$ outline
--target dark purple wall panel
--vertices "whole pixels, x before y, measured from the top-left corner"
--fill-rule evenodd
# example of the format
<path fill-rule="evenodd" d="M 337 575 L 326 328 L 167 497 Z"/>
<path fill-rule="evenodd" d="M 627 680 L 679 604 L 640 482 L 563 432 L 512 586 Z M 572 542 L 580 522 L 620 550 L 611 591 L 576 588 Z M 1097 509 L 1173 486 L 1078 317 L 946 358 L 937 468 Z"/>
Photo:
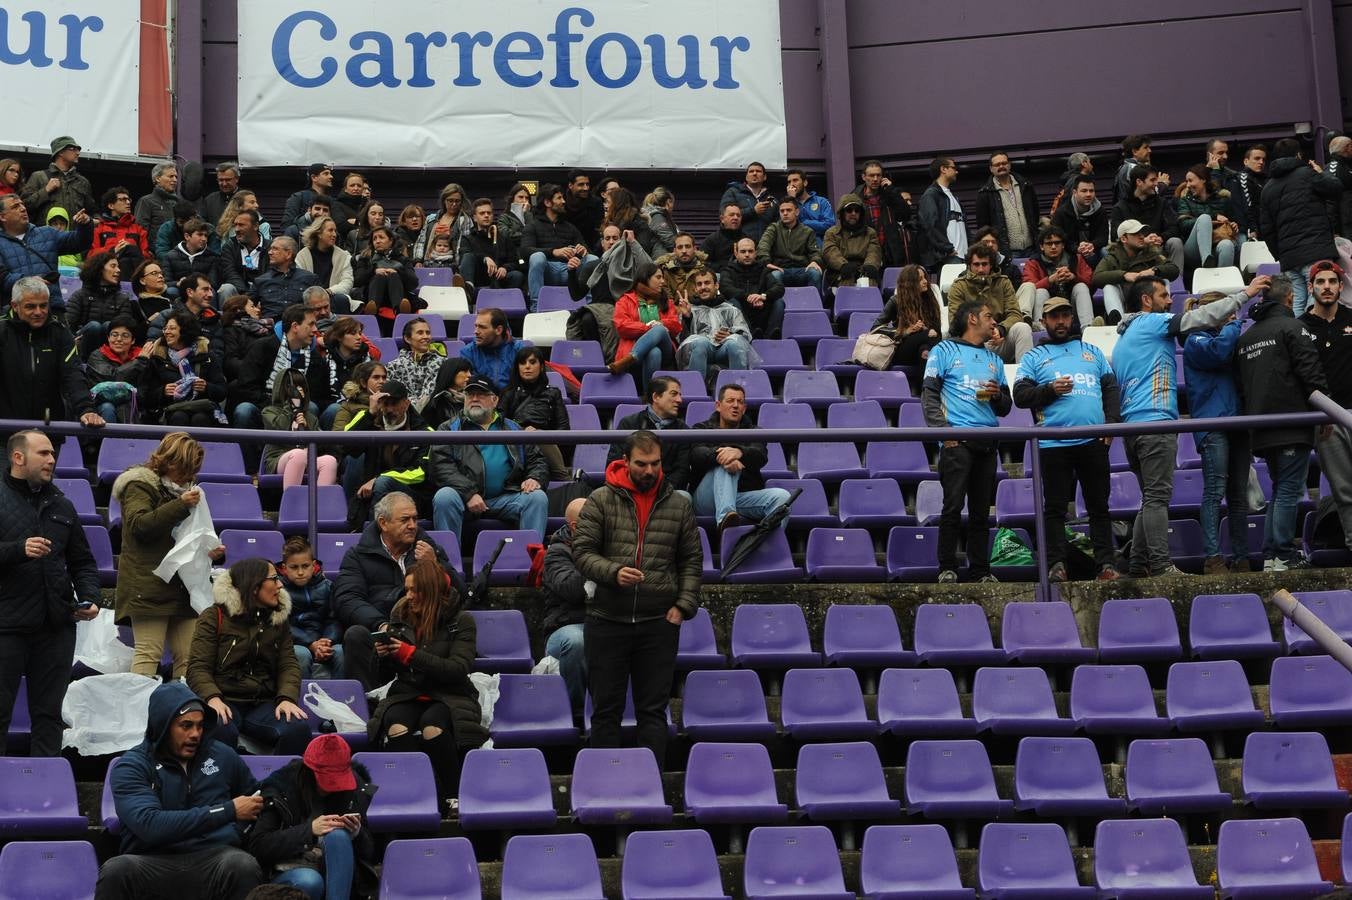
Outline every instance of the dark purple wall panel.
<path fill-rule="evenodd" d="M 789 159 L 796 161 L 820 160 L 823 156 L 823 129 L 817 52 L 792 50 L 783 52 L 783 78 Z"/>
<path fill-rule="evenodd" d="M 783 49 L 816 49 L 818 45 L 816 26 L 817 13 L 815 0 L 780 0 L 781 36 L 781 45 Z"/>
<path fill-rule="evenodd" d="M 1346 2 L 1335 3 L 1332 10 L 1334 26 L 1334 40 L 1338 59 L 1352 61 L 1352 0 Z M 1339 85 L 1341 90 L 1344 119 L 1350 118 L 1349 111 L 1352 106 L 1352 64 L 1342 64 L 1339 71 Z"/>
<path fill-rule="evenodd" d="M 233 43 L 203 44 L 203 52 L 207 77 L 205 81 L 203 95 L 202 124 L 204 135 L 203 152 L 206 157 L 233 158 L 237 155 L 237 92 L 235 88 L 237 68 L 237 45 Z"/>
<path fill-rule="evenodd" d="M 219 2 L 219 0 L 212 0 L 204 4 L 204 42 L 221 42 L 236 43 L 238 38 L 237 9 L 235 2 Z"/>

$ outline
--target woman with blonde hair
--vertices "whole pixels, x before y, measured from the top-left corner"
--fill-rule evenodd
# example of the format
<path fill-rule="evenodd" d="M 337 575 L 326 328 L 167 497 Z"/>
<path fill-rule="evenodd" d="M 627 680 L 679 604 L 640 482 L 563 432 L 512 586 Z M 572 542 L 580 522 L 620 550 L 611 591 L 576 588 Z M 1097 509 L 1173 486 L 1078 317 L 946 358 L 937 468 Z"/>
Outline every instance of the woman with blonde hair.
<path fill-rule="evenodd" d="M 188 590 L 176 573 L 167 583 L 153 573 L 175 542 L 172 531 L 201 502 L 201 489 L 193 484 L 204 459 L 204 447 L 186 433 L 173 432 L 166 435 L 144 464 L 127 469 L 113 482 L 112 497 L 120 503 L 122 514 L 122 540 L 115 599 L 115 622 L 131 626 L 134 644 L 131 672 L 154 677 L 157 673 L 167 644 L 173 658 L 173 677 L 182 678 L 186 672 L 196 615 L 190 604 Z M 212 552 L 213 561 L 223 558 L 224 546 Z"/>
<path fill-rule="evenodd" d="M 301 234 L 302 247 L 295 259 L 296 266 L 316 275 L 320 284 L 330 292 L 334 308 L 345 311 L 349 308 L 354 283 L 353 254 L 339 244 L 339 234 L 337 222 L 331 216 L 321 216 L 313 221 Z"/>
<path fill-rule="evenodd" d="M 658 185 L 644 198 L 641 212 L 646 218 L 655 240 L 655 252 L 668 253 L 673 251 L 678 229 L 672 217 L 676 201 L 674 194 L 667 187 Z"/>
<path fill-rule="evenodd" d="M 262 214 L 256 194 L 252 191 L 247 189 L 239 189 L 230 199 L 216 225 L 217 236 L 223 241 L 234 236 L 235 218 L 241 211 L 250 210 L 257 212 L 260 218 L 259 225 L 259 232 L 264 242 L 269 242 L 272 237 L 269 224 L 262 219 Z"/>

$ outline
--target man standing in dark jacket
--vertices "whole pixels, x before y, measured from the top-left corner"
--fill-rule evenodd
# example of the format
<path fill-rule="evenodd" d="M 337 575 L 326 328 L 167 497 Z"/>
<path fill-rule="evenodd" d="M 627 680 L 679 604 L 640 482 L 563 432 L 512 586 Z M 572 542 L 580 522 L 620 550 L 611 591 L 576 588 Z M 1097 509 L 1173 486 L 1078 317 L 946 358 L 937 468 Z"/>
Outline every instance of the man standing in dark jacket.
<path fill-rule="evenodd" d="M 1314 345 L 1320 357 L 1330 397 L 1345 409 L 1352 408 L 1352 310 L 1338 302 L 1344 274 L 1339 265 L 1327 260 L 1313 264 L 1310 288 L 1311 301 L 1299 323 L 1314 337 Z M 1352 432 L 1342 425 L 1334 424 L 1322 428 L 1316 447 L 1320 468 L 1330 485 L 1348 546 L 1352 549 Z"/>
<path fill-rule="evenodd" d="M 853 191 L 863 202 L 866 221 L 875 231 L 883 252 L 884 265 L 900 267 L 913 262 L 913 247 L 909 225 L 914 214 L 910 194 L 900 190 L 886 174 L 879 160 L 867 160 L 861 169 L 861 182 Z"/>
<path fill-rule="evenodd" d="M 242 849 L 242 824 L 255 822 L 265 804 L 254 777 L 233 749 L 213 739 L 218 717 L 182 680 L 158 686 L 150 696 L 146 735 L 141 743 L 125 753 L 109 773 L 110 787 L 122 832 L 120 853 L 101 866 L 94 900 L 125 900 L 181 894 L 213 900 L 240 900 L 265 879 L 256 858 Z"/>
<path fill-rule="evenodd" d="M 777 214 L 775 199 L 770 193 L 766 185 L 766 169 L 760 162 L 752 162 L 746 167 L 744 182 L 729 182 L 720 201 L 720 208 L 734 202 L 742 210 L 741 227 L 746 235 L 757 242 L 766 228 L 776 220 Z"/>
<path fill-rule="evenodd" d="M 784 297 L 785 289 L 781 281 L 773 276 L 767 261 L 757 259 L 757 244 L 749 236 L 738 241 L 735 246 L 735 259 L 724 267 L 720 275 L 720 290 L 724 297 L 737 302 L 755 338 L 779 339 L 785 311 Z"/>
<path fill-rule="evenodd" d="M 1029 257 L 1035 251 L 1035 238 L 1039 229 L 1038 199 L 1034 185 L 1013 175 L 1009 155 L 1003 151 L 996 151 L 989 158 L 991 177 L 978 191 L 976 203 L 976 220 L 978 227 L 993 227 L 996 231 L 1001 252 L 1014 257 Z"/>
<path fill-rule="evenodd" d="M 1313 337 L 1295 318 L 1292 311 L 1294 291 L 1285 278 L 1273 279 L 1263 300 L 1250 311 L 1254 324 L 1241 336 L 1237 349 L 1240 392 L 1246 414 L 1257 415 L 1313 411 L 1306 398 L 1315 390 L 1329 393 Z M 1252 431 L 1251 444 L 1255 455 L 1265 458 L 1272 483 L 1272 497 L 1266 512 L 1264 532 L 1264 572 L 1279 572 L 1311 565 L 1295 549 L 1299 500 L 1305 493 L 1310 451 L 1315 444 L 1315 427 L 1265 427 Z"/>
<path fill-rule="evenodd" d="M 1260 202 L 1260 226 L 1264 241 L 1290 281 L 1293 291 L 1293 312 L 1296 317 L 1303 315 L 1308 301 L 1308 284 L 1314 262 L 1337 258 L 1332 228 L 1326 202 L 1338 200 L 1343 187 L 1335 177 L 1324 174 L 1316 163 L 1303 161 L 1297 140 L 1288 138 L 1277 141 L 1273 148 L 1269 182 L 1263 187 Z"/>
<path fill-rule="evenodd" d="M 615 430 L 628 433 L 638 430 L 658 432 L 666 430 L 682 430 L 688 427 L 679 415 L 683 399 L 679 380 L 670 376 L 656 376 L 649 383 L 649 403 L 644 409 L 624 417 L 615 425 Z M 662 444 L 663 480 L 675 490 L 686 491 L 689 483 L 691 444 L 673 441 Z M 624 443 L 617 443 L 610 446 L 607 464 L 623 457 Z"/>
<path fill-rule="evenodd" d="M 746 440 L 727 433 L 755 426 L 744 418 L 747 410 L 745 388 L 730 382 L 719 389 L 714 412 L 709 419 L 696 425 L 695 430 L 705 429 L 719 432 L 710 442 L 692 445 L 690 461 L 695 509 L 699 515 L 714 516 L 720 531 L 748 520 L 759 521 L 788 501 L 790 493 L 782 488 L 766 488 L 760 471 L 769 459 L 766 444 Z M 785 517 L 779 528 L 786 528 L 789 520 Z"/>
<path fill-rule="evenodd" d="M 38 430 L 16 432 L 7 442 L 8 469 L 0 493 L 0 754 L 4 756 L 6 736 L 21 678 L 27 675 L 27 698 L 32 723 L 31 756 L 58 756 L 61 751 L 64 723 L 60 714 L 74 654 L 76 621 L 95 618 L 100 590 L 96 565 L 72 503 L 52 482 L 57 457 L 49 438 Z"/>
<path fill-rule="evenodd" d="M 968 237 L 962 209 L 952 187 L 960 171 L 952 158 L 940 157 L 931 162 L 929 169 L 933 181 L 926 189 L 919 202 L 917 238 L 921 264 L 936 274 L 943 265 L 962 262 L 968 249 Z"/>
<path fill-rule="evenodd" d="M 75 339 L 66 328 L 50 320 L 48 285 L 40 278 L 31 276 L 19 280 L 14 289 L 8 317 L 0 320 L 0 418 L 37 420 L 78 418 L 82 424 L 92 427 L 104 426 L 104 420 L 93 408 L 88 385 L 81 371 Z"/>
<path fill-rule="evenodd" d="M 585 608 L 588 597 L 588 581 L 578 569 L 574 558 L 573 545 L 577 521 L 588 498 L 575 498 L 565 509 L 565 525 L 554 533 L 545 552 L 541 593 L 545 608 L 542 627 L 549 635 L 546 642 L 546 654 L 558 660 L 560 674 L 566 684 L 574 717 L 583 715 L 588 675 L 584 647 Z M 596 585 L 591 583 L 590 590 L 594 592 Z"/>
<path fill-rule="evenodd" d="M 593 492 L 581 511 L 573 540 L 574 559 L 581 574 L 597 585 L 586 605 L 584 639 L 590 689 L 594 706 L 591 735 L 592 747 L 618 747 L 627 685 L 632 687 L 639 745 L 651 748 L 659 768 L 664 768 L 668 731 L 666 711 L 670 695 L 681 622 L 696 615 L 702 572 L 702 550 L 691 502 L 663 482 L 661 446 L 654 433 L 639 430 L 626 439 L 625 457 L 608 465 L 605 485 Z"/>

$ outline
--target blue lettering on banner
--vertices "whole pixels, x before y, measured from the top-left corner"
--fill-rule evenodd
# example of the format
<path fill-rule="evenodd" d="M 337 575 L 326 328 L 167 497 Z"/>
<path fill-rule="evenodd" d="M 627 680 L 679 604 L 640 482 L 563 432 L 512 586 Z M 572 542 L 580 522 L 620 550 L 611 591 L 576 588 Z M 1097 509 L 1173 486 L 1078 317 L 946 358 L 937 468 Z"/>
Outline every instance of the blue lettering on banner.
<path fill-rule="evenodd" d="M 288 16 L 279 24 L 270 43 L 274 68 L 286 82 L 301 88 L 319 88 L 331 82 L 342 71 L 347 81 L 357 87 L 436 87 L 436 81 L 428 74 L 431 50 L 455 46 L 447 55 L 456 73 L 450 84 L 461 88 L 483 84 L 475 69 L 476 48 L 491 49 L 492 72 L 503 85 L 519 88 L 535 87 L 549 74 L 548 85 L 558 88 L 579 88 L 573 65 L 580 54 L 585 73 L 593 84 L 610 90 L 628 87 L 643 75 L 642 43 L 651 51 L 651 77 L 658 86 L 672 91 L 681 88 L 731 90 L 741 87 L 734 75 L 734 54 L 750 52 L 751 42 L 746 36 L 713 36 L 707 43 L 713 59 L 703 59 L 701 42 L 694 34 L 673 38 L 656 33 L 638 38 L 610 30 L 590 39 L 580 31 L 596 24 L 596 15 L 583 7 L 568 7 L 559 11 L 552 31 L 543 38 L 527 31 L 514 31 L 497 38 L 487 32 L 412 32 L 401 39 L 409 51 L 407 59 L 396 58 L 397 38 L 384 32 L 365 30 L 354 33 L 346 43 L 354 52 L 341 67 L 336 56 L 322 55 L 316 72 L 298 72 L 291 51 L 297 40 L 313 41 L 313 26 L 318 26 L 317 36 L 325 46 L 339 41 L 339 25 L 329 16 L 317 10 L 302 10 Z M 547 73 L 545 41 L 554 44 L 552 73 Z M 0 45 L 0 61 L 7 61 L 8 46 Z M 701 65 L 715 77 L 709 81 L 701 71 Z M 69 45 L 78 49 L 77 33 Z M 673 65 L 683 55 L 683 65 Z"/>
<path fill-rule="evenodd" d="M 47 53 L 47 15 L 41 11 L 29 11 L 18 17 L 28 25 L 28 43 L 26 49 L 19 51 L 15 46 L 19 41 L 17 24 L 11 32 L 10 11 L 0 6 L 0 64 L 15 66 L 30 65 L 36 68 L 44 68 L 52 65 L 53 60 Z M 57 19 L 57 23 L 65 28 L 65 55 L 57 64 L 59 68 L 71 70 L 87 70 L 91 67 L 83 58 L 83 39 L 85 31 L 98 32 L 104 29 L 104 20 L 96 16 L 82 18 L 73 14 L 66 14 Z"/>

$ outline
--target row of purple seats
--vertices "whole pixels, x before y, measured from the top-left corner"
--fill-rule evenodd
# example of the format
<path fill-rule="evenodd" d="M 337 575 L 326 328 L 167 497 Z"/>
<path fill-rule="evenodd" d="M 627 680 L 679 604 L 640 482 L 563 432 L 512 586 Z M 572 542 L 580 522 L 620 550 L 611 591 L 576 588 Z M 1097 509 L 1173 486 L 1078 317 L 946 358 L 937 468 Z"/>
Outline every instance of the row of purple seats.
<path fill-rule="evenodd" d="M 94 895 L 99 866 L 93 846 L 85 840 L 66 841 L 9 841 L 0 852 L 0 898 L 42 898 L 46 900 L 86 900 Z"/>

